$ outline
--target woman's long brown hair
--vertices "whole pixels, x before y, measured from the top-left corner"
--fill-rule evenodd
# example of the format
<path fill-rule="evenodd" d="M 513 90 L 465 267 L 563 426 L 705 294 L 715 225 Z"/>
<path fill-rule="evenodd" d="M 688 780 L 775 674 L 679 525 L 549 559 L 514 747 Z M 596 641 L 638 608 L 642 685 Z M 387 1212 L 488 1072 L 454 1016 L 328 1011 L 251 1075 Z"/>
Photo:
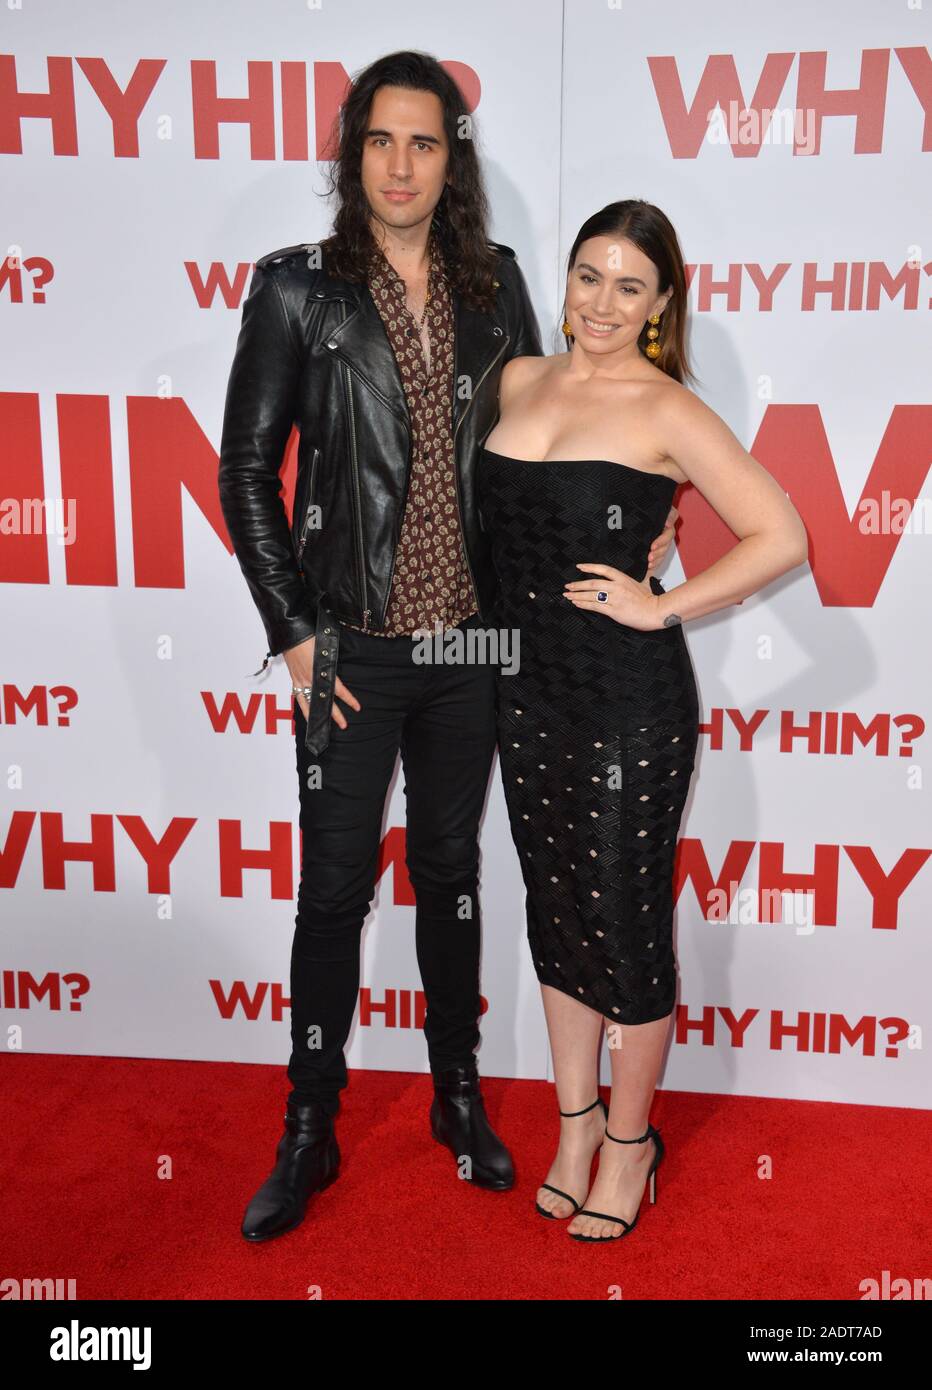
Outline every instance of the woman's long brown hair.
<path fill-rule="evenodd" d="M 632 241 L 657 268 L 659 294 L 672 287 L 673 291 L 658 323 L 660 355 L 647 360 L 681 383 L 698 380 L 689 365 L 685 341 L 687 314 L 687 292 L 685 267 L 676 232 L 666 215 L 658 207 L 639 199 L 628 199 L 609 204 L 589 218 L 580 229 L 568 255 L 567 274 L 573 269 L 581 245 L 590 238 L 604 236 Z M 638 347 L 644 354 L 648 341 L 647 330 L 651 326 L 646 322 L 638 340 Z M 567 348 L 573 340 L 568 336 Z"/>

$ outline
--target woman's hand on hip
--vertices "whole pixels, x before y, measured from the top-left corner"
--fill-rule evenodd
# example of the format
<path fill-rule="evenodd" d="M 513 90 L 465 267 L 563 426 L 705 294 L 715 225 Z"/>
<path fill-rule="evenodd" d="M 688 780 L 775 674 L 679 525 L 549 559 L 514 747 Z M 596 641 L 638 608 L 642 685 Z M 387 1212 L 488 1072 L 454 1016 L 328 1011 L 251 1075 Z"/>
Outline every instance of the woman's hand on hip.
<path fill-rule="evenodd" d="M 599 612 L 628 627 L 643 631 L 655 630 L 662 627 L 659 606 L 659 597 L 651 591 L 649 574 L 640 582 L 635 581 L 621 571 L 610 566 L 593 563 L 579 563 L 576 567 L 596 577 L 566 582 L 563 595 L 578 608 Z M 604 601 L 599 601 L 597 595 L 601 592 L 607 596 Z"/>

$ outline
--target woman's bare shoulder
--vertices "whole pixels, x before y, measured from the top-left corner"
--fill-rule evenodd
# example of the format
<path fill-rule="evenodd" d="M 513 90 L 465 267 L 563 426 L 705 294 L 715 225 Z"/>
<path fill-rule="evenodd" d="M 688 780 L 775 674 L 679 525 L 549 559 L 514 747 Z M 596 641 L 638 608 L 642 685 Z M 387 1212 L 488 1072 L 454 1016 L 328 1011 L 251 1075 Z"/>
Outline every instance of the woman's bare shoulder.
<path fill-rule="evenodd" d="M 699 399 L 691 389 L 666 373 L 657 370 L 656 376 L 650 379 L 650 384 L 656 387 L 658 397 L 674 409 L 689 409 L 690 401 Z"/>
<path fill-rule="evenodd" d="M 502 378 L 507 374 L 511 379 L 517 379 L 523 377 L 530 379 L 536 376 L 542 376 L 552 369 L 553 365 L 563 354 L 553 356 L 533 355 L 512 357 L 505 364 L 502 371 Z"/>
<path fill-rule="evenodd" d="M 694 390 L 671 377 L 662 374 L 663 380 L 654 383 L 655 393 L 652 397 L 663 421 L 680 428 L 714 416 L 715 412 L 704 402 Z"/>
<path fill-rule="evenodd" d="M 500 379 L 500 397 L 503 404 L 507 398 L 544 380 L 554 359 L 538 355 L 512 357 L 503 367 Z"/>

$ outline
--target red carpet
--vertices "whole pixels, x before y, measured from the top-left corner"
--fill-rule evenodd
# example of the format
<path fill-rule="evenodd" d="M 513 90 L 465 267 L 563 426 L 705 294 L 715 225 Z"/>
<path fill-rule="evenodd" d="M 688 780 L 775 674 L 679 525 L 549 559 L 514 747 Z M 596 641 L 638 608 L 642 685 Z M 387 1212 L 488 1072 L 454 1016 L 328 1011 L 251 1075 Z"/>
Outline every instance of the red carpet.
<path fill-rule="evenodd" d="M 43 1055 L 6 1055 L 1 1062 L 5 1118 L 2 1135 L 4 1272 L 7 1277 L 75 1278 L 77 1299 L 305 1299 L 316 1285 L 325 1299 L 606 1299 L 617 1285 L 625 1299 L 859 1298 L 862 1279 L 921 1278 L 930 1249 L 930 1115 L 923 1111 L 662 1092 L 650 1115 L 667 1144 L 654 1208 L 645 1200 L 637 1229 L 612 1247 L 574 1243 L 561 1223 L 546 1222 L 533 1211 L 534 1192 L 547 1171 L 556 1140 L 555 1097 L 550 1084 L 485 1078 L 483 1088 L 490 1120 L 513 1151 L 518 1181 L 509 1193 L 487 1193 L 457 1179 L 453 1156 L 430 1137 L 426 1118 L 432 1089 L 427 1075 L 352 1071 L 336 1129 L 343 1154 L 341 1176 L 312 1204 L 301 1228 L 272 1242 L 252 1247 L 238 1233 L 245 1204 L 272 1166 L 288 1088 L 283 1067 Z M 757 1176 L 762 1154 L 772 1158 L 772 1179 Z M 168 1159 L 172 1177 L 159 1179 Z"/>

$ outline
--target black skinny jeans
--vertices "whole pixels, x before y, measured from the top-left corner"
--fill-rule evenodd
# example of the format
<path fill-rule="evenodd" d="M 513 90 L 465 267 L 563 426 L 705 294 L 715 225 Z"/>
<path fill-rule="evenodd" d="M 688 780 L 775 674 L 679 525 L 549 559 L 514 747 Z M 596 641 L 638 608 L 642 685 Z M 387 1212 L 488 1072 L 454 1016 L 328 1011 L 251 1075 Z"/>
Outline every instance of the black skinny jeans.
<path fill-rule="evenodd" d="M 316 761 L 304 748 L 306 721 L 296 700 L 294 707 L 302 837 L 302 864 L 291 964 L 291 1100 L 319 1102 L 335 1115 L 347 1077 L 344 1049 L 354 1014 L 359 988 L 361 931 L 373 898 L 384 805 L 397 754 L 401 752 L 406 802 L 406 864 L 416 899 L 416 953 L 427 1005 L 424 1029 L 432 1072 L 471 1064 L 478 1041 L 480 926 L 478 894 L 478 831 L 496 739 L 494 663 L 416 664 L 412 659 L 413 638 L 373 636 L 342 627 L 337 673 L 362 706 L 359 712 L 335 696 L 334 704 L 348 720 L 346 730 L 332 722 L 329 744 Z M 320 785 L 308 787 L 308 775 L 316 763 Z M 464 629 L 482 625 L 478 614 L 458 625 Z M 463 914 L 462 896 L 471 899 L 471 915 Z"/>

